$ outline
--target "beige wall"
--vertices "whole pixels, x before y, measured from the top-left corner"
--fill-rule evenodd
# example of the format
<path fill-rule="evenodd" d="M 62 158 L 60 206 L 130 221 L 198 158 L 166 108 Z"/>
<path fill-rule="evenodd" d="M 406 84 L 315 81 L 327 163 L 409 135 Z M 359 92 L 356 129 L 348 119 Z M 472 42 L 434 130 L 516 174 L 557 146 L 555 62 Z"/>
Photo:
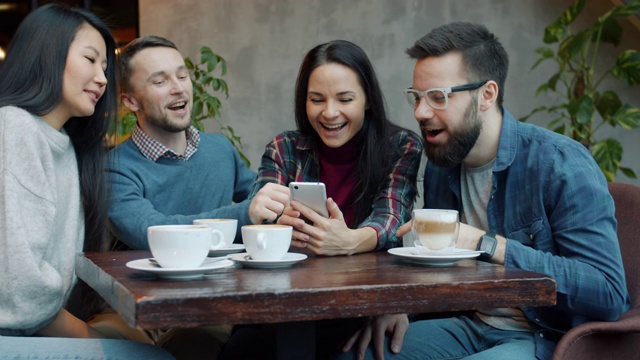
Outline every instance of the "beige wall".
<path fill-rule="evenodd" d="M 415 131 L 419 130 L 410 110 L 400 92 L 411 84 L 413 64 L 403 51 L 434 27 L 456 20 L 480 22 L 488 26 L 501 40 L 510 55 L 510 69 L 505 92 L 505 105 L 515 117 L 523 116 L 537 106 L 550 103 L 553 99 L 534 96 L 536 88 L 551 75 L 551 67 L 530 70 L 536 58 L 533 50 L 543 45 L 541 39 L 545 26 L 557 18 L 572 1 L 568 0 L 290 0 L 140 0 L 140 35 L 159 35 L 169 38 L 177 44 L 185 56 L 197 57 L 200 46 L 208 45 L 228 61 L 228 73 L 225 77 L 230 89 L 230 98 L 223 101 L 223 122 L 230 124 L 242 138 L 245 152 L 251 161 L 253 170 L 257 170 L 264 147 L 272 137 L 283 130 L 296 128 L 293 117 L 293 89 L 299 65 L 305 53 L 317 44 L 339 38 L 353 41 L 362 47 L 372 60 L 382 84 L 391 119 Z M 620 139 L 625 147 L 624 165 L 633 168 L 640 176 L 640 131 L 618 131 L 613 136 Z M 640 107 L 638 87 L 631 90 L 616 85 L 616 90 L 624 90 L 623 99 Z M 627 40 L 633 32 L 636 49 L 640 31 L 626 23 Z M 609 7 L 611 2 L 599 0 L 589 6 Z M 530 121 L 544 126 L 548 118 L 540 116 Z M 600 10 L 587 8 L 585 20 Z M 640 183 L 619 175 L 618 181 Z M 211 122 L 207 127 L 208 131 L 216 131 L 215 125 Z M 622 48 L 630 46 L 628 41 Z"/>

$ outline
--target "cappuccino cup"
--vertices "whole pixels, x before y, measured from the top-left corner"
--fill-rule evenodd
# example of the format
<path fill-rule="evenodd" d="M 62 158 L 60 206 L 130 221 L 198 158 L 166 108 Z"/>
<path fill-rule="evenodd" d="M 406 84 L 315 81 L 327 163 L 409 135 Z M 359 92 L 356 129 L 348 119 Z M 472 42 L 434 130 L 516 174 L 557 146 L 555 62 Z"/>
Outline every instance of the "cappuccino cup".
<path fill-rule="evenodd" d="M 237 219 L 197 219 L 193 221 L 193 225 L 203 225 L 207 226 L 213 230 L 216 230 L 222 233 L 223 239 L 223 244 L 222 248 L 229 248 L 233 243 L 236 235 L 237 227 Z"/>
<path fill-rule="evenodd" d="M 458 238 L 459 226 L 458 211 L 454 210 L 430 209 L 417 209 L 412 212 L 412 225 L 411 229 L 414 239 L 416 247 L 423 247 L 429 251 L 447 252 L 455 248 Z"/>
<path fill-rule="evenodd" d="M 261 225 L 246 225 L 241 228 L 243 242 L 246 250 L 252 260 L 259 260 L 274 261 L 281 260 L 287 253 L 291 243 L 292 231 L 292 227 L 287 225 L 265 224 Z"/>
<path fill-rule="evenodd" d="M 202 265 L 209 252 L 212 247 L 220 247 L 223 243 L 223 237 L 221 232 L 216 230 L 212 231 L 209 227 L 202 225 L 160 225 L 156 226 L 151 226 L 147 229 L 148 241 L 149 247 L 153 256 L 161 267 L 166 268 L 196 268 Z"/>

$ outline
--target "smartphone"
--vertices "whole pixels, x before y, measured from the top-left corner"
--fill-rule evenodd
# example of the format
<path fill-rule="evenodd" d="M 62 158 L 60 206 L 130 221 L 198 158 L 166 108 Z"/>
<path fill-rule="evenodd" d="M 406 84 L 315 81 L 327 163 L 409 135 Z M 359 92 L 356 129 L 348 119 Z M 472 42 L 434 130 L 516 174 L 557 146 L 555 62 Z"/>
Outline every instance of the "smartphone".
<path fill-rule="evenodd" d="M 313 210 L 328 219 L 329 215 L 326 205 L 327 198 L 325 184 L 321 182 L 291 182 L 289 185 L 291 200 L 297 201 Z"/>

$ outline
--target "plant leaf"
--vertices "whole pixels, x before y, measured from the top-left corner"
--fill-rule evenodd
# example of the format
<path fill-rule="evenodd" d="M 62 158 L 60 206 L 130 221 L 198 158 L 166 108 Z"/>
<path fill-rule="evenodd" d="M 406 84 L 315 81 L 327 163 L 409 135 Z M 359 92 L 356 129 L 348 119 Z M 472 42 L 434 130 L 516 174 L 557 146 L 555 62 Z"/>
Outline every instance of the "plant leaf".
<path fill-rule="evenodd" d="M 549 90 L 556 91 L 556 89 L 557 83 L 560 78 L 561 74 L 561 72 L 557 72 L 559 73 L 554 74 L 548 81 L 540 86 L 536 91 L 535 96 L 537 96 L 541 93 L 545 92 Z"/>
<path fill-rule="evenodd" d="M 561 72 L 558 72 L 549 79 L 547 83 L 549 86 L 551 90 L 556 91 L 557 83 L 560 78 L 562 74 Z"/>
<path fill-rule="evenodd" d="M 632 169 L 625 167 L 621 167 L 623 166 L 619 167 L 619 170 L 623 172 L 623 174 L 629 178 L 633 179 L 637 179 L 637 177 L 635 173 Z"/>
<path fill-rule="evenodd" d="M 592 120 L 595 110 L 593 99 L 588 95 L 584 95 L 579 99 L 571 100 L 568 105 L 567 109 L 570 114 L 575 117 L 576 120 L 579 124 L 584 125 L 588 124 Z"/>
<path fill-rule="evenodd" d="M 545 33 L 543 39 L 544 42 L 548 44 L 557 42 L 564 38 L 566 34 L 566 27 L 571 24 L 580 13 L 586 4 L 586 0 L 578 0 L 565 10 L 563 14 L 553 23 L 545 28 Z"/>
<path fill-rule="evenodd" d="M 214 77 L 209 74 L 207 74 L 202 77 L 201 81 L 204 86 L 209 86 L 215 79 Z"/>
<path fill-rule="evenodd" d="M 218 79 L 221 89 L 221 90 L 225 95 L 226 98 L 228 98 L 228 86 L 226 82 L 227 81 L 221 80 L 223 79 Z"/>
<path fill-rule="evenodd" d="M 603 172 L 608 181 L 613 181 L 615 178 L 615 174 L 620 166 L 621 158 L 622 160 L 623 149 L 621 145 L 617 140 L 609 138 L 605 140 L 594 143 L 592 149 L 592 155 Z"/>
<path fill-rule="evenodd" d="M 564 120 L 563 118 L 556 118 L 548 123 L 547 126 L 550 129 L 555 127 L 556 125 L 557 124 Z"/>
<path fill-rule="evenodd" d="M 565 26 L 555 23 L 554 24 L 547 26 L 545 29 L 543 40 L 544 43 L 549 44 L 557 42 L 564 38 L 565 34 Z"/>
<path fill-rule="evenodd" d="M 631 1 L 626 4 L 622 6 L 618 6 L 611 10 L 610 16 L 615 17 L 626 17 L 632 15 L 637 15 L 638 12 L 640 12 L 640 1 L 634 0 L 636 1 Z"/>
<path fill-rule="evenodd" d="M 540 63 L 548 59 L 552 59 L 555 55 L 554 51 L 551 48 L 547 47 L 541 47 L 535 50 L 535 52 L 539 54 L 540 56 L 537 61 L 533 64 L 530 70 L 532 70 L 536 68 Z"/>
<path fill-rule="evenodd" d="M 215 97 L 210 96 L 207 100 L 206 103 L 208 111 L 209 116 L 212 118 L 218 115 L 219 115 L 220 111 L 221 105 L 220 101 Z"/>
<path fill-rule="evenodd" d="M 583 47 L 589 42 L 592 36 L 593 30 L 591 29 L 587 29 L 582 31 L 575 35 L 570 35 L 559 45 L 558 50 L 558 55 L 563 61 L 567 61 L 573 58 L 582 51 Z"/>
<path fill-rule="evenodd" d="M 632 49 L 624 52 L 618 57 L 612 71 L 613 75 L 627 85 L 632 86 L 640 83 L 640 52 Z"/>
<path fill-rule="evenodd" d="M 605 121 L 609 122 L 609 118 L 622 106 L 622 103 L 618 96 L 615 92 L 611 91 L 605 91 L 604 93 L 595 97 L 595 105 L 598 112 Z"/>
<path fill-rule="evenodd" d="M 227 64 L 225 59 L 221 57 L 219 57 L 219 62 L 221 66 L 221 76 L 224 76 L 226 74 L 227 70 Z"/>
<path fill-rule="evenodd" d="M 556 22 L 566 26 L 571 24 L 581 12 L 586 4 L 586 0 L 579 0 L 575 2 L 568 8 L 565 11 L 561 16 Z"/>
<path fill-rule="evenodd" d="M 196 118 L 200 116 L 202 114 L 203 110 L 203 103 L 200 101 L 196 101 L 194 100 L 193 106 L 192 117 Z"/>
<path fill-rule="evenodd" d="M 210 58 L 214 56 L 214 54 L 210 47 L 206 46 L 202 46 L 200 49 L 201 57 L 201 63 L 205 64 L 208 60 Z"/>
<path fill-rule="evenodd" d="M 194 68 L 194 69 L 191 74 L 192 74 L 192 82 L 198 82 L 202 75 L 202 73 L 196 68 Z"/>
<path fill-rule="evenodd" d="M 549 90 L 550 90 L 549 84 L 548 83 L 544 83 L 539 87 L 538 88 L 535 93 L 535 96 L 539 96 L 539 94 L 543 93 Z"/>
<path fill-rule="evenodd" d="M 137 118 L 135 114 L 132 112 L 128 111 L 121 119 L 122 126 L 121 131 L 123 132 L 119 135 L 124 135 L 131 134 L 137 122 Z"/>
<path fill-rule="evenodd" d="M 610 119 L 610 123 L 618 125 L 626 129 L 634 129 L 640 127 L 640 109 L 634 107 L 628 104 L 624 104 L 612 115 Z"/>
<path fill-rule="evenodd" d="M 216 68 L 218 64 L 218 60 L 217 56 L 211 56 L 207 61 L 206 63 L 208 72 L 213 72 Z"/>
<path fill-rule="evenodd" d="M 528 118 L 538 112 L 547 110 L 547 107 L 545 106 L 539 106 L 534 109 L 527 115 L 519 119 L 520 122 L 526 122 Z"/>
<path fill-rule="evenodd" d="M 212 51 L 209 47 L 205 46 L 204 45 L 201 49 L 201 62 L 202 64 L 206 64 L 207 70 L 209 73 L 213 72 L 218 64 L 219 60 L 219 56 Z"/>
<path fill-rule="evenodd" d="M 185 64 L 188 70 L 193 71 L 195 67 L 192 61 L 189 57 L 185 57 L 184 62 L 185 60 Z"/>
<path fill-rule="evenodd" d="M 196 129 L 202 132 L 204 132 L 204 126 L 200 120 L 197 120 L 193 119 L 192 124 Z"/>
<path fill-rule="evenodd" d="M 556 132 L 556 133 L 564 135 L 566 130 L 566 125 L 564 124 L 561 125 L 552 129 L 552 131 Z"/>
<path fill-rule="evenodd" d="M 602 30 L 600 41 L 613 44 L 615 46 L 619 46 L 621 39 L 623 30 L 619 23 L 613 18 L 609 17 L 601 24 Z M 596 42 L 596 31 L 594 31 L 592 41 Z"/>

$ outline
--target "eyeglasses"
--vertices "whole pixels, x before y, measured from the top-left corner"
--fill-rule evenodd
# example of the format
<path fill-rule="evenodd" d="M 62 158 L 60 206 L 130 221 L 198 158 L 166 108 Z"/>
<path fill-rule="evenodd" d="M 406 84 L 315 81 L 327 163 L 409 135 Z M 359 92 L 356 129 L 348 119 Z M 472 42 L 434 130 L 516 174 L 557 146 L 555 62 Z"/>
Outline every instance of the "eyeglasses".
<path fill-rule="evenodd" d="M 448 105 L 448 94 L 455 92 L 475 90 L 486 84 L 489 80 L 485 80 L 481 81 L 447 88 L 434 88 L 423 91 L 421 91 L 414 89 L 408 89 L 404 90 L 405 97 L 413 110 L 418 106 L 421 97 L 425 98 L 430 106 L 435 109 L 445 109 Z"/>

